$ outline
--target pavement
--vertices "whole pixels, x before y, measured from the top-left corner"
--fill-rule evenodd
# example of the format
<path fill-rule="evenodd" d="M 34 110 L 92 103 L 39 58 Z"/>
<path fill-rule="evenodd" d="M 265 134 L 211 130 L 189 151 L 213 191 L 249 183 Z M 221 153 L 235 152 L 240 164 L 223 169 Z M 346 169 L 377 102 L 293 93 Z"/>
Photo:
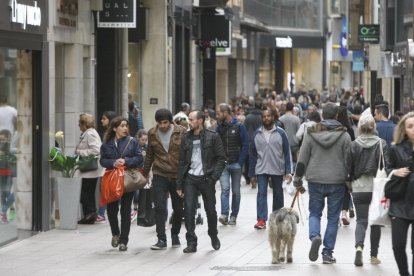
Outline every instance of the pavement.
<path fill-rule="evenodd" d="M 16 241 L 0 248 L 0 276 L 40 275 L 97 275 L 101 276 L 132 275 L 198 275 L 276 275 L 351 275 L 355 276 L 382 275 L 399 275 L 392 251 L 390 227 L 383 228 L 378 257 L 383 261 L 380 265 L 371 265 L 369 261 L 369 230 L 366 237 L 366 248 L 363 253 L 364 266 L 356 268 L 353 263 L 355 254 L 354 242 L 355 218 L 351 220 L 350 226 L 340 227 L 334 254 L 337 260 L 337 264 L 322 264 L 321 255 L 316 262 L 311 262 L 308 258 L 310 243 L 308 239 L 307 193 L 300 197 L 299 204 L 302 216 L 294 244 L 293 263 L 271 264 L 271 252 L 269 247 L 267 230 L 258 230 L 253 227 L 256 221 L 256 197 L 257 189 L 253 190 L 248 185 L 242 184 L 241 210 L 235 226 L 224 226 L 219 223 L 218 229 L 222 247 L 217 251 L 213 250 L 207 231 L 206 215 L 202 210 L 204 224 L 196 227 L 199 242 L 197 253 L 185 254 L 181 251 L 185 246 L 185 228 L 183 223 L 180 236 L 182 244 L 181 248 L 171 248 L 170 233 L 167 229 L 168 243 L 168 250 L 154 251 L 149 247 L 156 242 L 155 226 L 148 228 L 140 227 L 135 224 L 131 225 L 130 239 L 127 252 L 121 252 L 110 246 L 111 236 L 109 223 L 89 225 L 79 225 L 77 230 L 65 230 L 55 229 L 35 235 L 27 239 Z M 220 215 L 220 186 L 217 182 L 217 210 Z M 290 205 L 292 197 L 285 193 L 285 207 Z M 322 219 L 322 234 L 326 224 L 326 212 Z M 271 209 L 271 192 L 269 188 L 268 204 Z M 407 249 L 408 259 L 411 260 L 411 253 Z"/>

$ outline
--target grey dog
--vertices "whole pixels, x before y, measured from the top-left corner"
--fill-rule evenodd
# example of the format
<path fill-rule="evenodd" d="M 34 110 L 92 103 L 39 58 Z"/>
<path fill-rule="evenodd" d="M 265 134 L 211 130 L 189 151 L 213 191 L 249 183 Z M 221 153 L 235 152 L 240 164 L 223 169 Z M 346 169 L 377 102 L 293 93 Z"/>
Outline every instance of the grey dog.
<path fill-rule="evenodd" d="M 296 225 L 299 221 L 299 216 L 297 212 L 291 208 L 284 207 L 271 213 L 269 217 L 268 223 L 269 229 L 269 240 L 272 251 L 272 263 L 277 264 L 285 261 L 285 252 L 287 246 L 286 260 L 289 264 L 293 261 L 292 256 L 293 245 L 295 236 L 297 231 L 297 227 Z"/>

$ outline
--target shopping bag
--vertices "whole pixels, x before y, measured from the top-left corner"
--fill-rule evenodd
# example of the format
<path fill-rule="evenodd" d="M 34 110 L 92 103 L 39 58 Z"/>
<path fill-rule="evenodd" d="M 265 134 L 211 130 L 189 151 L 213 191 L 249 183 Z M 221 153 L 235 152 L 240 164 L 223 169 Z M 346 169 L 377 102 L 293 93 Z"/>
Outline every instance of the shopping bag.
<path fill-rule="evenodd" d="M 122 168 L 117 168 L 110 170 L 107 169 L 102 179 L 100 198 L 100 207 L 107 205 L 109 203 L 116 201 L 121 198 L 124 192 L 124 168 L 120 167 Z"/>
<path fill-rule="evenodd" d="M 381 141 L 380 142 L 381 151 L 380 156 L 380 160 L 378 166 L 377 173 L 373 181 L 373 190 L 371 203 L 369 209 L 369 225 L 391 225 L 390 219 L 388 215 L 390 201 L 385 197 L 384 192 L 384 188 L 386 184 L 389 180 L 385 171 L 385 164 L 382 146 Z M 381 165 L 381 160 L 383 165 L 382 170 L 380 166 Z"/>

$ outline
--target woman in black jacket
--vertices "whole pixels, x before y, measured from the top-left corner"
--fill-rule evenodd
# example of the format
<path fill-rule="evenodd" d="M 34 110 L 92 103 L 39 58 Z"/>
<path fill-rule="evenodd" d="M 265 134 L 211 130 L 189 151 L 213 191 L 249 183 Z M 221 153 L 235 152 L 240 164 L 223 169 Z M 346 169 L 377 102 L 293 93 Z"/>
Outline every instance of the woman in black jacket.
<path fill-rule="evenodd" d="M 391 219 L 392 243 L 394 254 L 399 270 L 401 276 L 411 275 L 409 272 L 406 250 L 407 234 L 410 224 L 412 228 L 411 236 L 414 237 L 414 175 L 412 172 L 414 168 L 414 112 L 409 112 L 399 122 L 394 131 L 393 145 L 390 149 L 387 161 L 387 171 L 391 171 L 391 175 L 403 178 L 408 178 L 406 183 L 406 192 L 402 199 L 398 200 L 391 200 L 389 212 Z M 414 240 L 411 238 L 411 248 L 414 252 Z"/>
<path fill-rule="evenodd" d="M 362 251 L 364 247 L 365 234 L 368 227 L 369 206 L 371 202 L 374 182 L 373 180 L 376 174 L 381 156 L 381 149 L 385 157 L 387 153 L 387 143 L 376 135 L 375 121 L 371 114 L 360 117 L 358 125 L 358 130 L 360 134 L 356 140 L 351 143 L 347 157 L 347 170 L 352 186 L 352 194 L 354 201 L 357 218 L 357 223 L 355 231 L 355 244 L 356 252 L 354 262 L 355 266 L 363 266 L 362 255 Z M 381 235 L 381 226 L 377 225 L 371 225 L 370 230 L 370 234 L 371 250 L 370 254 L 371 258 L 371 264 L 379 264 L 378 253 L 379 243 Z"/>
<path fill-rule="evenodd" d="M 122 117 L 116 117 L 111 121 L 104 138 L 104 143 L 101 148 L 101 165 L 107 169 L 112 169 L 124 166 L 127 168 L 133 168 L 142 167 L 143 159 L 138 143 L 136 139 L 128 135 L 128 120 Z M 121 210 L 121 229 L 119 229 L 118 218 L 119 204 L 118 200 L 107 205 L 107 212 L 112 234 L 111 245 L 115 248 L 119 246 L 119 251 L 126 251 L 130 229 L 131 222 L 130 218 L 132 201 L 134 192 L 125 192 L 120 200 Z"/>

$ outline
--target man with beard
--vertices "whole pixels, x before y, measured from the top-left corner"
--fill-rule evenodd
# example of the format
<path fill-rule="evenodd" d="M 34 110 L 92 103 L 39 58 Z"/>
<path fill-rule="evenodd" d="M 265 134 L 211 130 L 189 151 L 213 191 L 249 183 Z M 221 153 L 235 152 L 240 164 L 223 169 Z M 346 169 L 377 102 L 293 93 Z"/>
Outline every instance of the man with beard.
<path fill-rule="evenodd" d="M 249 173 L 252 183 L 258 183 L 257 204 L 257 222 L 254 227 L 257 229 L 265 229 L 268 217 L 267 194 L 267 188 L 269 177 L 273 186 L 273 202 L 272 211 L 278 210 L 284 206 L 284 200 L 282 184 L 284 179 L 290 183 L 292 179 L 292 158 L 289 144 L 287 136 L 283 129 L 275 125 L 274 116 L 270 110 L 262 110 L 262 120 L 263 126 L 257 129 L 253 135 L 250 144 L 250 164 Z"/>
<path fill-rule="evenodd" d="M 215 191 L 215 183 L 219 178 L 225 166 L 226 158 L 222 142 L 218 134 L 214 132 L 204 128 L 205 114 L 201 111 L 192 111 L 189 115 L 189 123 L 191 130 L 183 135 L 180 149 L 179 168 L 177 180 L 177 195 L 184 198 L 184 206 L 187 247 L 182 251 L 185 253 L 192 253 L 197 251 L 197 237 L 195 233 L 195 216 L 198 193 L 201 193 L 207 217 L 208 227 L 208 235 L 210 236 L 212 247 L 217 251 L 220 247 L 220 242 L 218 238 L 216 202 Z"/>
<path fill-rule="evenodd" d="M 158 239 L 157 243 L 151 246 L 151 250 L 162 250 L 167 248 L 167 240 L 165 232 L 165 220 L 167 213 L 166 199 L 169 192 L 173 210 L 171 234 L 172 247 L 180 247 L 179 235 L 183 213 L 183 200 L 176 194 L 176 181 L 177 177 L 179 153 L 182 135 L 185 133 L 185 129 L 172 123 L 173 119 L 171 111 L 167 109 L 163 108 L 156 111 L 155 118 L 157 125 L 148 131 L 148 145 L 144 165 L 144 174 L 147 178 L 152 167 L 153 174 L 153 186 L 155 209 L 156 230 Z"/>

